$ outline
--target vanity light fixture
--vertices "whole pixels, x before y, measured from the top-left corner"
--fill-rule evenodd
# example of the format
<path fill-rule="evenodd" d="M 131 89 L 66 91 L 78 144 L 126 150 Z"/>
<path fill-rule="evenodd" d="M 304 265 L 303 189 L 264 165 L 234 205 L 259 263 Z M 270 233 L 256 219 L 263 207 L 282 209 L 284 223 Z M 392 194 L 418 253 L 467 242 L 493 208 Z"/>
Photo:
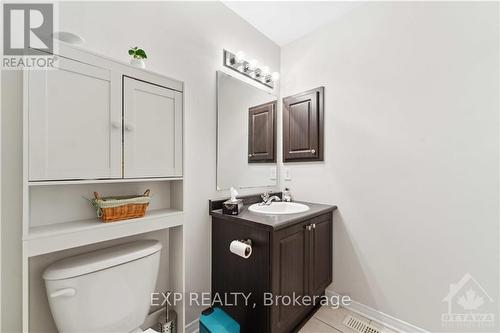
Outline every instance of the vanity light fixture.
<path fill-rule="evenodd" d="M 224 60 L 223 62 L 224 66 L 232 69 L 272 89 L 274 88 L 274 83 L 279 80 L 279 72 L 273 72 L 272 75 L 268 66 L 258 67 L 258 62 L 256 59 L 248 60 L 245 59 L 245 54 L 242 50 L 235 53 L 229 52 L 231 51 L 224 50 Z"/>
<path fill-rule="evenodd" d="M 264 66 L 260 69 L 262 70 L 262 75 L 265 76 L 269 75 L 270 71 L 268 66 Z"/>
<path fill-rule="evenodd" d="M 235 55 L 234 57 L 236 62 L 238 63 L 242 63 L 243 62 L 245 57 L 245 53 L 242 51 L 238 51 Z"/>
<path fill-rule="evenodd" d="M 258 61 L 255 59 L 253 59 L 249 61 L 249 70 L 250 70 L 254 71 L 258 66 Z"/>

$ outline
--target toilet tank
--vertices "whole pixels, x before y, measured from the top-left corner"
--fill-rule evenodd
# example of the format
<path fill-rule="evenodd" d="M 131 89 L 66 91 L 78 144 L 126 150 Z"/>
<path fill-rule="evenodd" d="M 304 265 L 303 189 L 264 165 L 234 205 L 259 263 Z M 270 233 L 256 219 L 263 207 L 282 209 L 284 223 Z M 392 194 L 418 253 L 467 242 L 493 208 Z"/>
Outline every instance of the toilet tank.
<path fill-rule="evenodd" d="M 64 333 L 82 332 L 89 333 L 119 332 L 123 333 L 133 331 L 142 325 L 148 313 L 150 306 L 151 294 L 155 288 L 159 267 L 161 243 L 155 240 L 141 240 L 66 258 L 51 265 L 43 273 L 51 312 L 59 332 Z"/>

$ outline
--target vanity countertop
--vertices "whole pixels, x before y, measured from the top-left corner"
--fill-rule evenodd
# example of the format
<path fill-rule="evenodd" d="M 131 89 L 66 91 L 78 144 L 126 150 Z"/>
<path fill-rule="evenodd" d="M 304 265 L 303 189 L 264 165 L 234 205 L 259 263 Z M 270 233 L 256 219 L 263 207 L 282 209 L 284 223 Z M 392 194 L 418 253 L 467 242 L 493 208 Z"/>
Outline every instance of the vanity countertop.
<path fill-rule="evenodd" d="M 333 211 L 337 209 L 338 206 L 297 201 L 293 201 L 296 202 L 306 204 L 310 208 L 308 211 L 301 213 L 281 215 L 268 215 L 255 213 L 248 210 L 248 207 L 253 203 L 245 204 L 243 207 L 241 212 L 237 215 L 227 215 L 222 213 L 222 209 L 212 209 L 209 214 L 218 218 L 240 222 L 245 224 L 249 224 L 259 223 L 259 226 L 271 230 L 278 230 L 286 227 L 312 218 Z"/>

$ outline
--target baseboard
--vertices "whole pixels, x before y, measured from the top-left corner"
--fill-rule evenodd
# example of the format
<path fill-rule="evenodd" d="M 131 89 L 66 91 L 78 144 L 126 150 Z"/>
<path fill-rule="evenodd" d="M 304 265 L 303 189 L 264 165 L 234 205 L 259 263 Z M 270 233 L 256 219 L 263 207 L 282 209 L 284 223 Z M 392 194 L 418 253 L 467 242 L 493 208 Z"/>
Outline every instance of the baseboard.
<path fill-rule="evenodd" d="M 199 331 L 199 321 L 200 320 L 196 319 L 186 325 L 185 328 L 185 333 L 198 333 Z"/>
<path fill-rule="evenodd" d="M 373 320 L 377 322 L 390 329 L 400 333 L 431 333 L 428 331 L 411 324 L 374 309 L 368 306 L 358 302 L 352 300 L 351 305 L 341 306 L 368 319 Z M 343 296 L 331 290 L 326 290 L 326 294 L 328 297 L 337 296 Z"/>

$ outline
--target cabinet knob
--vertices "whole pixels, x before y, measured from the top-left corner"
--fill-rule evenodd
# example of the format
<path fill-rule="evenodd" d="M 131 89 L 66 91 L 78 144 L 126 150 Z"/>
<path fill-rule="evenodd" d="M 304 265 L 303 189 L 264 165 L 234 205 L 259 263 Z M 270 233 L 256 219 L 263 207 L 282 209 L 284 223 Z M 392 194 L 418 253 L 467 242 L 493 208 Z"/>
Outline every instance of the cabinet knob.
<path fill-rule="evenodd" d="M 117 121 L 112 121 L 111 125 L 112 125 L 113 128 L 117 129 L 121 128 L 121 122 Z"/>
<path fill-rule="evenodd" d="M 316 224 L 312 224 L 312 228 L 315 229 L 316 228 Z"/>
<path fill-rule="evenodd" d="M 252 154 L 248 154 L 248 157 L 252 157 L 254 155 Z"/>
<path fill-rule="evenodd" d="M 311 231 L 312 225 L 307 225 L 306 228 L 308 231 Z"/>

